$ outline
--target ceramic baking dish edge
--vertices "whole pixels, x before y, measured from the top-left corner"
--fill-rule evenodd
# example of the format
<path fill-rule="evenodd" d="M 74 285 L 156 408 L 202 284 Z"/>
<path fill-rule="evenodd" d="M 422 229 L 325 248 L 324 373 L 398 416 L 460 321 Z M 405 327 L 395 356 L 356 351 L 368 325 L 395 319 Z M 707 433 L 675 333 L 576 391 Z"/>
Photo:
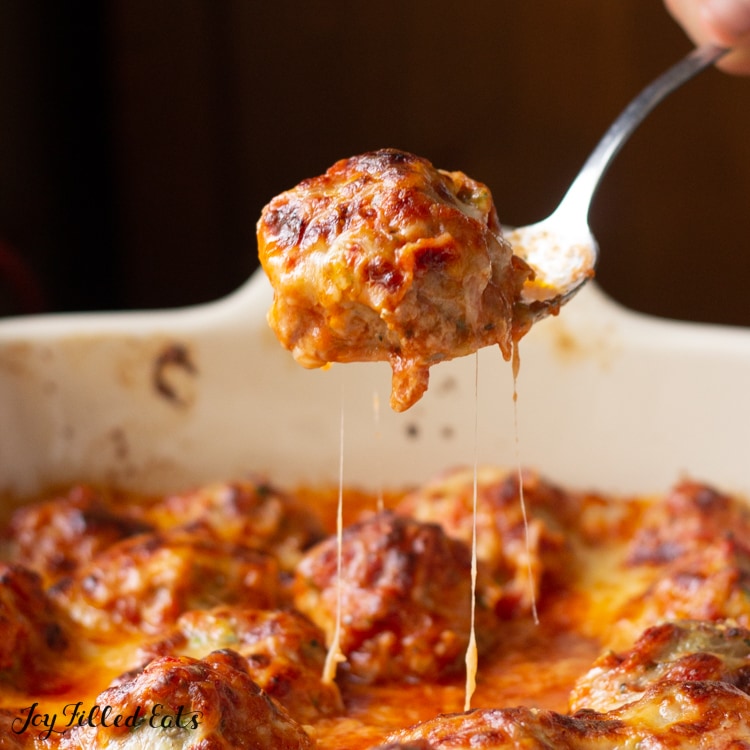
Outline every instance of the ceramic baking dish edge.
<path fill-rule="evenodd" d="M 750 496 L 750 330 L 659 320 L 621 308 L 592 283 L 555 318 L 542 321 L 522 342 L 516 406 L 511 368 L 496 348 L 433 367 L 428 395 L 409 411 L 397 415 L 389 409 L 390 369 L 386 364 L 336 365 L 327 370 L 305 371 L 279 346 L 264 319 L 272 294 L 265 276 L 259 271 L 237 292 L 214 303 L 184 309 L 149 312 L 55 315 L 0 321 L 0 494 L 27 496 L 53 485 L 80 480 L 109 482 L 128 489 L 161 491 L 260 472 L 285 487 L 303 482 L 336 482 L 342 468 L 345 483 L 372 489 L 413 485 L 447 468 L 479 462 L 514 467 L 519 462 L 566 486 L 620 493 L 662 492 L 685 475 Z"/>

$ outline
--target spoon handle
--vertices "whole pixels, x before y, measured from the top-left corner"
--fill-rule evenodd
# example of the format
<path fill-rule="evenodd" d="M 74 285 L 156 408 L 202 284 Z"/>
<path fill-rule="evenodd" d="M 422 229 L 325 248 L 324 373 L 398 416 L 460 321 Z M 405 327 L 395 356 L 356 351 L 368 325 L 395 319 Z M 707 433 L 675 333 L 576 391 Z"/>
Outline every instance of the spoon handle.
<path fill-rule="evenodd" d="M 709 44 L 695 49 L 653 81 L 634 98 L 611 125 L 590 155 L 563 198 L 555 213 L 567 213 L 587 216 L 591 200 L 603 175 L 622 146 L 636 128 L 658 103 L 683 84 L 714 63 L 730 50 Z"/>

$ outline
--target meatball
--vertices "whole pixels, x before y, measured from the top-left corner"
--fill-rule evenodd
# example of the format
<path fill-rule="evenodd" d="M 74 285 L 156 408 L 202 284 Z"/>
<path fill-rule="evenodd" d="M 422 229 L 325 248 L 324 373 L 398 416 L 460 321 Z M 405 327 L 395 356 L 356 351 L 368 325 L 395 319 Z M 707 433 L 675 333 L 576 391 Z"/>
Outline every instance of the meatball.
<path fill-rule="evenodd" d="M 140 631 L 153 634 L 173 625 L 183 611 L 208 608 L 224 603 L 238 603 L 259 608 L 275 608 L 278 603 L 278 565 L 273 557 L 265 553 L 198 534 L 177 530 L 133 537 L 119 542 L 97 556 L 73 576 L 63 580 L 51 590 L 53 596 L 74 620 L 91 629 L 96 635 L 117 634 L 121 631 Z"/>
<path fill-rule="evenodd" d="M 647 629 L 630 650 L 623 653 L 607 652 L 598 659 L 587 673 L 578 680 L 570 698 L 571 710 L 586 709 L 609 711 L 638 699 L 651 686 L 660 682 L 674 682 L 702 680 L 720 681 L 734 685 L 746 693 L 750 693 L 750 631 L 730 623 L 715 623 L 692 621 L 665 623 Z"/>
<path fill-rule="evenodd" d="M 65 677 L 57 672 L 58 663 L 69 647 L 70 640 L 63 625 L 62 615 L 48 598 L 42 587 L 40 578 L 36 573 L 19 566 L 0 564 L 0 679 L 20 690 L 30 689 L 43 692 L 58 692 L 64 684 Z"/>
<path fill-rule="evenodd" d="M 338 688 L 334 683 L 323 683 L 322 677 L 326 656 L 324 632 L 300 613 L 295 611 L 272 611 L 238 607 L 223 606 L 212 609 L 187 612 L 178 619 L 176 630 L 164 639 L 141 649 L 141 656 L 148 661 L 158 656 L 171 655 L 184 655 L 200 658 L 212 651 L 229 648 L 240 654 L 246 661 L 246 668 L 253 680 L 268 694 L 284 706 L 295 719 L 306 724 L 322 716 L 338 714 L 344 709 Z"/>
<path fill-rule="evenodd" d="M 739 750 L 750 744 L 750 696 L 730 685 L 708 681 L 687 681 L 679 683 L 660 683 L 647 690 L 640 699 L 610 712 L 580 711 L 572 715 L 564 715 L 552 711 L 522 707 L 499 709 L 477 709 L 467 713 L 443 715 L 393 734 L 389 739 L 396 743 L 426 742 L 427 750 L 515 750 L 522 747 L 531 750 L 608 750 L 614 748 L 704 748 L 714 750 Z"/>
<path fill-rule="evenodd" d="M 117 510 L 109 494 L 86 485 L 76 485 L 63 495 L 20 508 L 13 515 L 9 525 L 10 551 L 11 559 L 40 573 L 47 585 L 72 573 L 108 546 L 124 538 L 151 530 L 150 525 Z"/>
<path fill-rule="evenodd" d="M 524 282 L 534 274 L 503 237 L 489 188 L 461 173 L 438 170 L 427 160 L 402 151 L 385 149 L 341 160 L 321 176 L 309 179 L 273 199 L 263 210 L 257 228 L 259 258 L 276 292 L 267 319 L 280 341 L 304 367 L 314 368 L 333 362 L 389 360 L 393 373 L 391 405 L 397 412 L 407 409 L 422 396 L 428 385 L 429 367 L 440 361 L 466 355 L 488 345 L 498 344 L 506 359 L 511 357 L 512 345 L 530 326 L 517 304 Z"/>
<path fill-rule="evenodd" d="M 339 592 L 341 600 L 341 649 L 347 660 L 344 666 L 349 675 L 366 682 L 397 680 L 435 680 L 461 669 L 470 634 L 470 550 L 462 542 L 449 538 L 438 525 L 422 523 L 386 511 L 348 527 L 343 533 L 341 582 L 337 586 L 337 539 L 331 538 L 310 550 L 298 566 L 293 587 L 296 606 L 325 630 L 329 643 L 334 635 Z M 477 604 L 477 640 L 481 650 L 492 640 L 494 617 L 480 599 Z"/>
<path fill-rule="evenodd" d="M 410 728 L 393 733 L 388 739 L 398 748 L 421 742 L 429 750 L 472 750 L 484 748 L 495 750 L 526 748 L 530 750 L 562 750 L 582 747 L 576 743 L 576 736 L 584 728 L 568 717 L 554 712 L 523 707 L 500 709 L 475 709 L 464 713 L 444 714 L 418 724 Z"/>
<path fill-rule="evenodd" d="M 589 736 L 580 746 L 584 748 L 606 748 L 621 746 L 652 748 L 710 748 L 714 750 L 737 750 L 750 743 L 750 696 L 729 684 L 709 681 L 660 682 L 647 690 L 639 700 L 607 713 L 592 715 L 603 719 L 603 731 L 591 732 L 593 742 L 589 742 Z M 583 711 L 573 715 L 575 720 L 589 723 L 592 712 Z"/>
<path fill-rule="evenodd" d="M 291 495 L 284 493 L 258 479 L 218 483 L 199 488 L 191 492 L 169 495 L 149 507 L 146 517 L 160 529 L 205 527 L 222 540 L 272 552 L 284 570 L 291 570 L 299 559 L 302 551 L 324 537 L 324 531 L 318 518 Z"/>
<path fill-rule="evenodd" d="M 686 619 L 714 621 L 732 618 L 745 627 L 750 627 L 750 553 L 733 539 L 719 539 L 658 569 L 654 580 L 644 591 L 627 602 L 622 613 L 625 617 L 618 625 L 616 635 L 622 638 L 629 637 L 632 641 L 645 627 L 664 621 Z M 619 647 L 619 640 L 612 645 Z"/>
<path fill-rule="evenodd" d="M 147 748 L 241 750 L 308 750 L 315 746 L 308 734 L 255 684 L 246 671 L 244 659 L 230 651 L 214 653 L 201 660 L 184 657 L 166 657 L 154 661 L 131 681 L 107 689 L 97 697 L 96 704 L 103 711 L 92 720 L 75 727 L 61 740 L 60 747 L 66 750 L 93 750 L 97 748 Z"/>
<path fill-rule="evenodd" d="M 647 627 L 660 622 L 687 619 L 712 621 L 733 618 L 742 626 L 750 625 L 750 512 L 744 502 L 701 483 L 685 481 L 677 485 L 664 500 L 647 506 L 639 527 L 627 549 L 625 565 L 630 569 L 625 572 L 629 577 L 641 576 L 644 582 L 642 591 L 627 602 L 616 627 L 611 645 L 617 649 L 625 647 Z"/>
<path fill-rule="evenodd" d="M 565 545 L 568 520 L 573 504 L 567 495 L 531 472 L 526 472 L 523 477 L 524 500 L 527 511 L 525 524 L 518 477 L 490 467 L 481 467 L 477 474 L 477 555 L 492 575 L 499 597 L 493 605 L 499 616 L 530 614 L 533 602 L 539 599 L 543 582 L 570 568 L 571 560 Z M 395 510 L 424 522 L 440 523 L 450 536 L 471 544 L 473 529 L 474 471 L 470 469 L 460 469 L 443 474 L 405 497 Z"/>
<path fill-rule="evenodd" d="M 668 563 L 695 552 L 721 539 L 733 539 L 745 545 L 750 544 L 750 508 L 743 502 L 704 484 L 691 481 L 684 481 L 677 485 L 663 500 L 650 506 L 641 524 L 641 528 L 632 541 L 628 554 L 628 562 L 633 565 L 660 565 Z"/>

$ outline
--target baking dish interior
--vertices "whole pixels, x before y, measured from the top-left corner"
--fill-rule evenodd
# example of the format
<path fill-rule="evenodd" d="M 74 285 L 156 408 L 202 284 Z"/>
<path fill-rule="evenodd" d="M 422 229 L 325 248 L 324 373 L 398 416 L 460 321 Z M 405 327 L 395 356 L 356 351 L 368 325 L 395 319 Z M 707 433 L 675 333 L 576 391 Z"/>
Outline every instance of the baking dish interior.
<path fill-rule="evenodd" d="M 510 366 L 495 348 L 433 367 L 428 394 L 409 411 L 398 415 L 389 409 L 390 370 L 387 364 L 336 365 L 326 370 L 304 370 L 279 346 L 264 318 L 273 294 L 264 275 L 258 271 L 240 290 L 217 302 L 185 309 L 150 312 L 54 315 L 0 321 L 0 493 L 26 497 L 52 485 L 81 480 L 112 483 L 125 489 L 159 491 L 260 472 L 283 486 L 337 482 L 341 468 L 345 483 L 371 489 L 410 486 L 448 468 L 477 462 L 514 467 L 520 462 L 560 484 L 623 494 L 661 492 L 685 475 L 728 489 L 750 495 L 750 397 L 750 334 L 748 330 L 654 319 L 622 308 L 591 283 L 556 317 L 540 322 L 520 344 L 521 373 L 514 385 Z"/>

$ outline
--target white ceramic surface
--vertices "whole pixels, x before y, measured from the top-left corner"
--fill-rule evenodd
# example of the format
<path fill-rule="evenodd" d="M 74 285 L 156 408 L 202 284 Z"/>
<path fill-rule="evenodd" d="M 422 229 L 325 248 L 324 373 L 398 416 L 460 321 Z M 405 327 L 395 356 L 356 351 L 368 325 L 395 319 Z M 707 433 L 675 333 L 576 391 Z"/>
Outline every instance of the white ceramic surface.
<path fill-rule="evenodd" d="M 685 474 L 750 496 L 750 330 L 657 320 L 622 309 L 590 284 L 556 318 L 543 321 L 521 343 L 521 369 L 518 384 L 518 445 L 515 438 L 511 368 L 496 349 L 434 367 L 427 396 L 412 409 L 398 416 L 389 409 L 390 370 L 387 365 L 337 365 L 326 371 L 304 371 L 279 345 L 264 321 L 271 294 L 266 278 L 259 272 L 234 294 L 213 304 L 174 311 L 46 316 L 0 321 L 0 493 L 29 494 L 51 484 L 82 479 L 113 482 L 132 489 L 174 489 L 258 470 L 284 486 L 303 481 L 337 481 L 339 468 L 342 403 L 345 482 L 375 489 L 413 484 L 449 467 L 479 461 L 514 467 L 518 450 L 523 464 L 537 468 L 551 480 L 571 486 L 619 492 L 661 492 Z"/>

